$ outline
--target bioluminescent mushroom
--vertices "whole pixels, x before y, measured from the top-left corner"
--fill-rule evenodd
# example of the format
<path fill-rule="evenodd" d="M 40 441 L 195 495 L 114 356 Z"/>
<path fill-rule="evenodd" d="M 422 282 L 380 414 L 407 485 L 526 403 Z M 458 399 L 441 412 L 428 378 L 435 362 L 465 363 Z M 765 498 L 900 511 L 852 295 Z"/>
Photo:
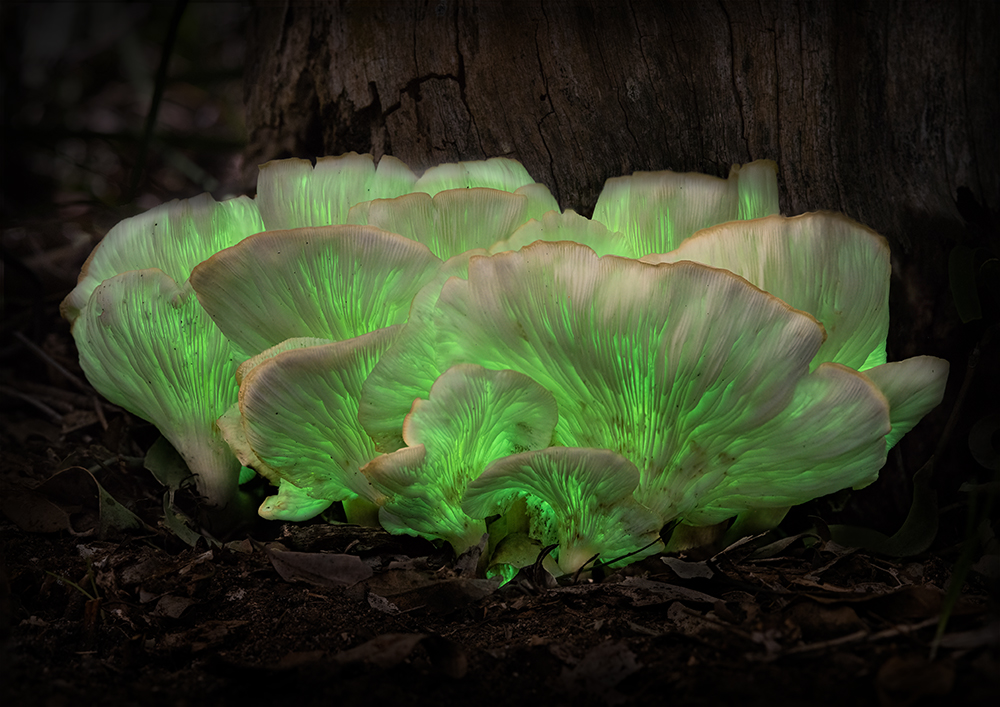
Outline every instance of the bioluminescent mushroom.
<path fill-rule="evenodd" d="M 416 176 L 404 163 L 389 155 L 381 157 L 377 169 L 372 155 L 361 155 L 352 152 L 339 156 L 318 158 L 314 166 L 309 160 L 297 159 L 275 160 L 261 165 L 258 178 L 256 202 L 267 230 L 279 230 L 345 224 L 348 211 L 353 205 L 374 199 L 395 197 L 412 192 L 417 180 Z"/>
<path fill-rule="evenodd" d="M 70 322 L 75 321 L 91 294 L 101 282 L 124 272 L 154 268 L 161 270 L 177 283 L 185 283 L 196 265 L 215 253 L 239 242 L 250 235 L 264 230 L 264 225 L 253 200 L 243 197 L 217 202 L 207 193 L 191 199 L 172 201 L 120 222 L 110 230 L 92 252 L 83 266 L 76 286 L 61 304 L 61 314 Z"/>
<path fill-rule="evenodd" d="M 490 253 L 497 253 L 510 250 L 518 250 L 536 241 L 572 241 L 591 248 L 598 255 L 616 255 L 633 258 L 637 257 L 630 244 L 620 233 L 609 231 L 602 223 L 588 219 L 569 209 L 562 213 L 552 211 L 543 215 L 541 219 L 533 219 L 516 230 L 510 237 L 491 246 Z"/>
<path fill-rule="evenodd" d="M 510 582 L 522 568 L 532 566 L 542 557 L 542 567 L 550 574 L 554 576 L 560 574 L 558 565 L 550 554 L 542 555 L 545 549 L 540 541 L 530 536 L 525 532 L 514 532 L 506 535 L 497 543 L 490 557 L 486 573 L 487 578 L 499 577 L 503 585 Z"/>
<path fill-rule="evenodd" d="M 885 345 L 889 322 L 888 300 L 891 265 L 888 244 L 882 236 L 840 214 L 819 212 L 790 217 L 775 215 L 753 220 L 726 223 L 702 230 L 671 252 L 643 256 L 644 263 L 672 263 L 687 260 L 729 270 L 793 307 L 812 314 L 824 327 L 826 338 L 812 364 L 813 368 L 826 361 L 838 362 L 860 371 L 886 362 Z"/>
<path fill-rule="evenodd" d="M 641 472 L 635 498 L 664 521 L 732 515 L 749 508 L 787 505 L 847 487 L 871 482 L 884 461 L 889 421 L 887 400 L 867 378 L 838 364 L 823 364 L 811 373 L 809 365 L 825 338 L 820 323 L 729 272 L 687 262 L 654 266 L 612 256 L 599 258 L 588 248 L 570 242 L 540 243 L 515 251 L 471 260 L 468 280 L 449 279 L 425 320 L 408 324 L 394 346 L 384 355 L 363 387 L 361 422 L 378 443 L 390 449 L 402 432 L 399 424 L 413 399 L 423 397 L 440 374 L 456 363 L 473 362 L 491 369 L 511 369 L 529 376 L 552 393 L 560 408 L 554 444 L 570 447 L 608 449 L 630 460 Z M 748 450 L 776 441 L 778 450 L 761 468 Z M 712 490 L 730 486 L 724 500 Z M 813 472 L 813 451 L 823 471 Z"/>
<path fill-rule="evenodd" d="M 257 470 L 277 485 L 291 484 L 318 501 L 343 502 L 349 521 L 363 521 L 371 517 L 381 497 L 359 470 L 378 454 L 372 441 L 358 423 L 358 402 L 362 383 L 378 359 L 397 335 L 400 327 L 394 326 L 343 341 L 303 348 L 285 347 L 276 355 L 262 354 L 257 364 L 244 373 L 239 389 L 240 424 L 246 443 L 261 463 Z"/>
<path fill-rule="evenodd" d="M 414 185 L 412 191 L 428 193 L 431 197 L 445 190 L 482 187 L 508 192 L 512 192 L 529 187 L 541 187 L 547 193 L 548 189 L 541 184 L 537 184 L 520 162 L 506 158 L 496 157 L 485 160 L 442 164 L 427 169 Z"/>
<path fill-rule="evenodd" d="M 932 357 L 922 356 L 886 365 L 886 341 L 889 325 L 889 290 L 891 269 L 889 247 L 882 236 L 839 213 L 817 212 L 789 218 L 775 215 L 750 221 L 729 223 L 702 230 L 670 253 L 646 256 L 641 260 L 652 263 L 692 261 L 729 270 L 795 308 L 812 314 L 823 326 L 827 336 L 811 364 L 813 370 L 825 361 L 840 363 L 865 373 L 888 398 L 893 429 L 886 439 L 889 449 L 942 399 L 948 373 L 948 362 Z"/>
<path fill-rule="evenodd" d="M 553 396 L 526 376 L 512 371 L 492 371 L 472 364 L 454 366 L 436 380 L 427 399 L 416 399 L 403 424 L 403 437 L 408 447 L 373 459 L 362 471 L 377 491 L 384 495 L 378 515 L 382 526 L 393 533 L 407 533 L 448 541 L 458 555 L 477 543 L 486 531 L 485 522 L 468 517 L 461 506 L 467 484 L 481 474 L 488 464 L 503 457 L 549 446 L 558 415 Z"/>
<path fill-rule="evenodd" d="M 264 228 L 254 202 L 243 197 L 218 203 L 207 194 L 188 200 L 171 202 L 117 224 L 93 251 L 84 266 L 77 285 L 61 304 L 62 314 L 71 321 L 83 369 L 93 386 L 109 400 L 154 423 L 185 459 L 195 477 L 197 488 L 213 507 L 224 507 L 238 500 L 237 489 L 240 467 L 219 436 L 213 421 L 235 400 L 236 388 L 231 376 L 239 362 L 236 351 L 203 311 L 186 281 L 194 267 L 204 259 Z"/>
<path fill-rule="evenodd" d="M 336 342 L 404 322 L 415 294 L 438 272 L 442 263 L 426 246 L 404 237 L 371 227 L 342 225 L 261 233 L 211 257 L 195 269 L 190 280 L 202 304 L 226 335 L 249 356 L 294 337 L 322 337 Z"/>
<path fill-rule="evenodd" d="M 239 402 L 234 402 L 232 406 L 217 419 L 216 423 L 223 438 L 242 465 L 259 473 L 279 487 L 278 493 L 265 499 L 258 509 L 258 515 L 269 520 L 300 521 L 314 517 L 333 504 L 333 500 L 312 498 L 308 492 L 282 479 L 280 473 L 272 469 L 254 452 L 245 432 Z M 243 362 L 236 370 L 235 380 L 238 386 L 255 367 L 285 351 L 333 343 L 326 339 L 303 337 L 288 339 Z"/>
<path fill-rule="evenodd" d="M 348 216 L 349 223 L 365 224 L 401 235 L 424 244 L 437 256 L 446 259 L 474 249 L 489 248 L 499 241 L 508 239 L 519 226 L 559 207 L 545 189 L 546 198 L 540 201 L 517 191 L 512 193 L 488 188 L 469 188 L 443 190 L 432 197 L 425 193 L 419 192 L 395 198 L 370 201 L 353 207 Z"/>
<path fill-rule="evenodd" d="M 613 232 L 621 232 L 628 243 L 628 250 L 616 254 L 630 257 L 656 253 L 664 253 L 678 247 L 684 240 L 703 228 L 730 221 L 752 219 L 778 213 L 777 165 L 769 160 L 760 160 L 732 168 L 728 180 L 695 173 L 653 172 L 637 172 L 630 176 L 612 178 L 606 182 L 595 207 L 593 218 Z"/>
<path fill-rule="evenodd" d="M 471 517 L 483 517 L 504 512 L 520 497 L 526 500 L 531 521 L 531 535 L 544 545 L 557 544 L 556 557 L 560 570 L 567 575 L 578 571 L 591 559 L 612 566 L 629 563 L 663 550 L 658 534 L 662 524 L 660 516 L 639 504 L 632 495 L 640 482 L 640 473 L 636 466 L 620 455 L 604 449 L 585 449 L 559 447 L 513 455 L 495 461 L 476 479 L 469 484 L 462 507 Z"/>
<path fill-rule="evenodd" d="M 81 365 L 89 381 L 108 400 L 153 423 L 180 454 L 195 477 L 196 487 L 212 506 L 225 508 L 239 501 L 238 483 L 241 466 L 222 438 L 214 422 L 236 399 L 237 387 L 233 376 L 239 362 L 236 352 L 200 306 L 188 282 L 180 286 L 158 269 L 133 270 L 105 280 L 95 289 L 73 325 Z M 233 506 L 226 513 L 240 513 Z"/>

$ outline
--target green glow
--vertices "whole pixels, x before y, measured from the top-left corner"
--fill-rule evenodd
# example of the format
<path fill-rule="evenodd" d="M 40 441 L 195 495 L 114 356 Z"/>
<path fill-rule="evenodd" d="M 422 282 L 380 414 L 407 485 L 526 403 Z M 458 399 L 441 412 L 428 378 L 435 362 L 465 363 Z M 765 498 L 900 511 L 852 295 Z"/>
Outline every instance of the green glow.
<path fill-rule="evenodd" d="M 522 165 L 516 161 L 505 158 L 491 158 L 487 160 L 443 164 L 430 168 L 417 181 L 412 191 L 423 192 L 433 196 L 444 190 L 483 187 L 508 192 L 513 192 L 522 187 L 531 185 L 535 182 Z"/>
<path fill-rule="evenodd" d="M 247 466 L 242 466 L 240 470 L 238 480 L 238 484 L 241 485 L 247 483 L 257 476 L 256 472 L 251 468 L 245 467 Z"/>
<path fill-rule="evenodd" d="M 273 162 L 261 167 L 257 201 L 243 198 L 217 203 L 209 196 L 167 204 L 115 226 L 90 258 L 78 285 L 63 303 L 89 380 L 111 401 L 153 422 L 185 458 L 208 500 L 223 507 L 237 497 L 237 483 L 250 466 L 280 488 L 259 510 L 267 518 L 302 521 L 340 500 L 352 522 L 381 522 L 388 530 L 447 540 L 459 552 L 480 540 L 488 514 L 506 513 L 494 527 L 511 526 L 488 571 L 508 578 L 538 557 L 541 542 L 558 544 L 559 571 L 574 572 L 596 553 L 605 562 L 653 544 L 622 564 L 658 550 L 657 529 L 668 520 L 706 526 L 737 515 L 737 528 L 778 521 L 789 505 L 874 480 L 889 448 L 942 398 L 948 363 L 927 356 L 885 365 L 889 257 L 884 238 L 838 214 L 778 217 L 776 166 L 764 160 L 733 168 L 728 180 L 693 174 L 643 173 L 607 181 L 591 220 L 560 210 L 550 192 L 516 162 L 500 158 L 435 167 L 419 178 L 399 160 L 351 154 L 342 157 Z"/>
<path fill-rule="evenodd" d="M 738 219 L 756 218 L 779 213 L 776 172 L 776 165 L 769 161 L 757 161 L 741 167 L 735 166 L 726 180 L 695 173 L 653 172 L 637 172 L 631 176 L 608 179 L 596 204 L 593 219 L 603 224 L 611 231 L 621 231 L 629 243 L 631 251 L 639 256 L 654 253 L 666 253 L 678 247 L 684 240 L 703 228 Z"/>
<path fill-rule="evenodd" d="M 416 182 L 416 176 L 402 162 L 390 156 L 382 157 L 376 170 L 372 156 L 349 153 L 341 156 L 319 158 L 314 167 L 308 160 L 292 159 L 273 161 L 261 166 L 257 186 L 257 202 L 263 222 L 268 230 L 276 230 L 344 224 L 350 207 L 361 202 L 381 198 L 391 198 L 411 192 Z"/>
<path fill-rule="evenodd" d="M 334 502 L 327 499 L 317 499 L 311 496 L 305 491 L 282 479 L 279 483 L 279 489 L 276 495 L 268 497 L 261 505 L 258 512 L 261 517 L 270 520 L 295 521 L 302 521 L 310 519 L 325 511 Z"/>
<path fill-rule="evenodd" d="M 812 319 L 727 272 L 689 263 L 653 266 L 618 258 L 599 259 L 588 249 L 572 243 L 540 243 L 519 251 L 471 261 L 468 281 L 450 279 L 426 320 L 411 323 L 375 368 L 363 388 L 361 421 L 376 440 L 391 440 L 412 399 L 425 396 L 430 383 L 455 362 L 474 361 L 490 369 L 511 369 L 532 377 L 555 396 L 560 408 L 555 443 L 568 446 L 608 449 L 625 456 L 643 472 L 637 498 L 666 520 L 701 513 L 720 513 L 723 506 L 702 508 L 702 498 L 724 479 L 753 478 L 757 468 L 736 462 L 770 420 L 779 420 L 767 429 L 775 440 L 787 433 L 787 464 L 778 467 L 786 476 L 807 479 L 808 497 L 869 481 L 881 465 L 885 454 L 881 438 L 888 430 L 888 412 L 882 395 L 859 374 L 809 373 L 809 364 L 824 339 L 822 328 Z M 747 505 L 782 506 L 797 487 L 782 476 L 782 488 L 755 487 L 743 500 L 734 493 L 730 517 Z M 811 473 L 807 450 L 821 453 L 829 436 L 841 436 L 850 448 L 838 452 L 843 470 L 823 475 Z"/>
<path fill-rule="evenodd" d="M 546 447 L 550 442 L 557 417 L 556 402 L 550 394 L 527 377 L 511 371 L 490 371 L 474 365 L 461 365 L 450 368 L 434 383 L 427 400 L 416 400 L 405 420 L 403 435 L 408 447 L 375 459 L 362 470 L 377 491 L 385 495 L 379 515 L 382 525 L 391 532 L 416 534 L 448 541 L 458 555 L 479 541 L 486 529 L 483 521 L 470 518 L 461 509 L 461 501 L 467 484 L 481 473 L 491 461 L 522 451 Z"/>
<path fill-rule="evenodd" d="M 528 527 L 525 521 L 524 532 L 511 532 L 503 536 L 496 545 L 490 559 L 490 565 L 487 569 L 487 577 L 500 576 L 504 578 L 502 584 L 509 582 L 522 568 L 534 565 L 544 549 L 541 542 L 527 534 Z M 542 567 L 555 577 L 561 574 L 559 567 L 550 553 L 542 559 Z M 527 513 L 527 506 L 522 498 L 521 501 L 508 509 L 500 520 L 507 518 L 514 514 Z M 491 542 L 499 520 L 490 524 Z"/>
<path fill-rule="evenodd" d="M 557 555 L 560 570 L 566 574 L 574 573 L 596 554 L 602 562 L 611 562 L 630 553 L 639 553 L 627 559 L 626 564 L 661 550 L 658 533 L 662 523 L 657 515 L 639 505 L 631 495 L 639 483 L 639 470 L 625 458 L 603 449 L 552 448 L 505 457 L 491 464 L 468 488 L 462 508 L 473 517 L 484 517 L 498 511 L 503 513 L 519 496 L 526 499 L 532 523 L 531 535 L 543 544 L 558 543 Z"/>
<path fill-rule="evenodd" d="M 225 506 L 235 496 L 241 467 L 213 423 L 236 399 L 237 390 L 234 375 L 238 362 L 232 347 L 201 307 L 189 285 L 180 286 L 159 270 L 137 270 L 112 277 L 98 286 L 72 329 L 80 354 L 80 364 L 92 385 L 110 401 L 153 423 L 178 451 L 196 476 L 198 490 L 214 505 Z"/>
<path fill-rule="evenodd" d="M 510 564 L 502 563 L 498 563 L 490 566 L 486 571 L 486 575 L 487 579 L 492 579 L 496 577 L 500 577 L 501 581 L 499 586 L 503 586 L 510 582 L 517 574 L 520 568 L 514 566 Z"/>
<path fill-rule="evenodd" d="M 602 223 L 584 218 L 570 209 L 564 213 L 550 212 L 544 215 L 541 220 L 533 220 L 520 227 L 507 239 L 496 244 L 489 250 L 493 254 L 509 250 L 517 250 L 537 241 L 572 241 L 589 247 L 599 255 L 616 255 L 632 258 L 636 256 L 630 244 L 621 233 L 609 231 Z"/>
<path fill-rule="evenodd" d="M 731 222 L 702 231 L 672 252 L 643 258 L 645 262 L 657 263 L 689 260 L 729 270 L 791 306 L 815 316 L 824 327 L 827 337 L 811 364 L 813 368 L 832 360 L 860 371 L 885 362 L 885 344 L 889 322 L 888 298 L 891 269 L 888 246 L 884 238 L 840 214 L 820 212 L 789 218 L 775 215 L 748 222 Z"/>
<path fill-rule="evenodd" d="M 433 197 L 423 193 L 413 193 L 389 200 L 376 200 L 353 207 L 348 218 L 351 223 L 365 224 L 404 236 L 425 245 L 437 256 L 444 259 L 478 248 L 488 248 L 498 241 L 508 238 L 527 218 L 528 198 L 522 195 L 484 188 L 443 190 Z"/>
<path fill-rule="evenodd" d="M 213 254 L 263 230 L 263 224 L 254 202 L 245 196 L 217 203 L 208 193 L 191 199 L 171 201 L 134 217 L 122 221 L 112 228 L 93 252 L 84 267 L 78 284 L 62 304 L 62 315 L 71 322 L 75 320 L 96 287 L 102 282 L 116 275 L 130 271 L 157 268 L 178 283 L 185 282 L 196 265 Z"/>
<path fill-rule="evenodd" d="M 290 348 L 273 357 L 263 356 L 261 362 L 244 375 L 239 392 L 239 402 L 243 430 L 247 442 L 262 464 L 257 470 L 276 484 L 286 480 L 317 500 L 346 501 L 359 496 L 378 503 L 378 497 L 359 469 L 378 454 L 371 439 L 362 430 L 357 419 L 357 403 L 362 383 L 379 357 L 392 342 L 400 328 L 396 326 L 340 342 L 304 348 Z"/>
<path fill-rule="evenodd" d="M 943 398 L 949 370 L 948 362 L 932 356 L 918 356 L 903 361 L 885 364 L 864 370 L 864 374 L 877 386 L 889 402 L 892 430 L 886 437 L 886 445 L 889 450 L 932 409 L 938 405 Z"/>
<path fill-rule="evenodd" d="M 292 337 L 320 337 L 335 341 L 350 339 L 372 331 L 405 322 L 413 297 L 438 271 L 442 263 L 426 247 L 406 238 L 367 226 L 336 226 L 261 233 L 212 257 L 194 269 L 191 280 L 201 302 L 223 331 L 249 356 Z"/>

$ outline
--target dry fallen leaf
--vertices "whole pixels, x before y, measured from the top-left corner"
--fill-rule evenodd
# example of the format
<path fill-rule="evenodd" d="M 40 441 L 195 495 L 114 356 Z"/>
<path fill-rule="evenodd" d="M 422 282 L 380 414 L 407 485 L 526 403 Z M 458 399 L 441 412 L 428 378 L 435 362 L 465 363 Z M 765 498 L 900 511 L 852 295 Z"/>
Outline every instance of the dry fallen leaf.
<path fill-rule="evenodd" d="M 277 543 L 270 543 L 264 548 L 273 566 L 282 578 L 288 582 L 303 581 L 319 586 L 334 587 L 349 587 L 372 576 L 372 569 L 357 556 L 342 554 L 294 552 L 285 550 Z"/>

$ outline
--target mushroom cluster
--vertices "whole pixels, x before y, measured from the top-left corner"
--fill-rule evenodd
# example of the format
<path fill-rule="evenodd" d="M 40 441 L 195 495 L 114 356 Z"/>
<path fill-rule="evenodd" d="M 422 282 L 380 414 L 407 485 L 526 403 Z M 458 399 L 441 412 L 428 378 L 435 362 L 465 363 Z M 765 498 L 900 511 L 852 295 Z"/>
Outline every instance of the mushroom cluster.
<path fill-rule="evenodd" d="M 775 164 L 764 160 L 733 168 L 728 179 L 664 171 L 609 179 L 589 219 L 566 210 L 516 162 L 504 158 L 437 166 L 418 176 L 395 158 L 351 154 L 317 161 L 283 160 L 262 166 L 256 199 L 175 201 L 120 223 L 94 251 L 64 305 L 87 377 L 110 400 L 154 423 L 185 459 L 206 501 L 220 510 L 240 506 L 240 468 L 255 470 L 279 488 L 258 510 L 266 519 L 305 520 L 340 502 L 349 520 L 449 543 L 459 554 L 490 532 L 490 546 L 551 547 L 560 572 L 573 573 L 593 562 L 616 567 L 659 551 L 666 524 L 713 525 L 735 517 L 742 527 L 777 523 L 790 506 L 875 480 L 889 449 L 942 399 L 949 364 L 927 355 L 886 364 L 890 262 L 885 238 L 837 213 L 779 216 Z"/>

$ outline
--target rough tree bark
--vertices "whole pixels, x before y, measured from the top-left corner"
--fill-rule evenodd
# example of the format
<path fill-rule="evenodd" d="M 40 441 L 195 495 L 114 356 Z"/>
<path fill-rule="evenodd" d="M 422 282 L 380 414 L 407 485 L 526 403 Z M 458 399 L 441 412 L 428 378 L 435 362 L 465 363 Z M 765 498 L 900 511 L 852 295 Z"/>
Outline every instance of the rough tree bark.
<path fill-rule="evenodd" d="M 447 161 L 507 156 L 520 160 L 536 179 L 547 184 L 562 206 L 589 214 L 605 179 L 639 170 L 669 169 L 727 175 L 730 165 L 767 157 L 778 162 L 783 214 L 825 209 L 841 211 L 886 235 L 894 249 L 893 330 L 890 341 L 890 361 L 923 352 L 953 358 L 952 389 L 957 388 L 968 348 L 957 344 L 958 321 L 949 295 L 944 263 L 952 243 L 965 237 L 954 199 L 961 186 L 995 212 L 1000 210 L 1000 54 L 997 50 L 1000 3 L 920 1 L 796 2 L 785 0 L 690 2 L 479 2 L 465 1 L 295 3 L 269 1 L 256 7 L 251 22 L 246 87 L 250 166 L 282 156 L 315 156 L 353 151 L 395 155 L 416 169 Z M 933 439 L 912 453 L 919 458 L 933 446 Z M 947 415 L 947 404 L 936 414 L 939 427 Z"/>

